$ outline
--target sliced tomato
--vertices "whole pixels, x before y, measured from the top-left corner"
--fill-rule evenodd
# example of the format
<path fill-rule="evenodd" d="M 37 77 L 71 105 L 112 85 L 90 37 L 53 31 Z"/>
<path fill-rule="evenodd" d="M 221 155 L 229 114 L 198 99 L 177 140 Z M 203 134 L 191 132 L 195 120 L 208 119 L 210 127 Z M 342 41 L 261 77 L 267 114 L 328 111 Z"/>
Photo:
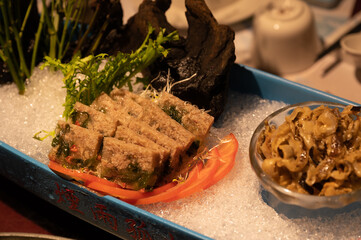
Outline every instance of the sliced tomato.
<path fill-rule="evenodd" d="M 177 183 L 173 182 L 164 185 L 154 189 L 150 192 L 138 191 L 127 189 L 122 188 L 118 185 L 119 186 L 105 186 L 100 182 L 92 182 L 87 185 L 87 187 L 100 192 L 104 194 L 110 195 L 116 197 L 129 203 L 134 203 L 136 200 L 146 198 L 163 193 L 169 189 L 174 187 Z"/>
<path fill-rule="evenodd" d="M 220 165 L 220 156 L 217 148 L 213 148 L 209 153 L 207 159 L 203 168 L 198 171 L 197 178 L 193 183 L 186 188 L 179 192 L 174 196 L 166 201 L 167 202 L 168 202 L 184 198 L 198 192 L 202 191 L 207 186 L 208 186 L 214 175 L 218 169 Z"/>
<path fill-rule="evenodd" d="M 234 135 L 232 133 L 221 140 L 220 144 L 210 150 L 205 165 L 200 161 L 188 174 L 188 176 L 184 182 L 171 182 L 160 187 L 156 188 L 149 192 L 130 190 L 122 188 L 121 186 L 113 182 L 98 177 L 88 173 L 77 170 L 66 168 L 54 161 L 50 161 L 49 166 L 54 172 L 83 183 L 87 187 L 102 193 L 116 197 L 122 200 L 135 205 L 148 204 L 160 202 L 167 202 L 177 200 L 183 198 L 207 188 L 215 184 L 230 172 L 235 163 L 235 158 L 238 148 L 238 143 Z"/>
<path fill-rule="evenodd" d="M 202 167 L 202 163 L 198 163 L 189 173 L 187 179 L 183 182 L 177 182 L 175 186 L 165 191 L 158 194 L 156 194 L 152 196 L 139 199 L 134 203 L 135 205 L 152 204 L 150 203 L 164 202 L 172 198 L 178 193 L 189 186 L 197 179 L 198 173 Z"/>
<path fill-rule="evenodd" d="M 217 171 L 214 175 L 212 179 L 207 187 L 213 185 L 225 177 L 232 169 L 234 167 L 236 155 L 238 150 L 238 146 L 239 146 L 238 142 L 234 135 L 234 134 L 231 133 L 222 139 L 220 144 L 215 147 L 218 149 L 221 163 Z"/>
<path fill-rule="evenodd" d="M 169 183 L 168 183 L 156 188 L 149 192 L 148 193 L 149 196 L 154 195 L 156 195 L 168 190 L 169 189 L 175 187 L 177 184 L 177 182 L 171 182 Z"/>
<path fill-rule="evenodd" d="M 70 169 L 64 167 L 60 164 L 54 161 L 50 161 L 48 165 L 50 169 L 54 170 L 53 171 L 61 174 L 71 178 L 82 183 L 86 186 L 90 183 L 93 182 L 98 182 L 103 185 L 108 186 L 119 187 L 119 185 L 115 183 L 88 173 L 82 172 L 80 170 Z"/>
<path fill-rule="evenodd" d="M 145 192 L 132 190 L 124 189 L 118 186 L 118 187 L 111 186 L 105 185 L 99 182 L 92 182 L 87 185 L 85 185 L 89 188 L 97 191 L 104 194 L 113 196 L 129 203 L 134 203 L 137 199 L 141 199 L 147 196 Z"/>

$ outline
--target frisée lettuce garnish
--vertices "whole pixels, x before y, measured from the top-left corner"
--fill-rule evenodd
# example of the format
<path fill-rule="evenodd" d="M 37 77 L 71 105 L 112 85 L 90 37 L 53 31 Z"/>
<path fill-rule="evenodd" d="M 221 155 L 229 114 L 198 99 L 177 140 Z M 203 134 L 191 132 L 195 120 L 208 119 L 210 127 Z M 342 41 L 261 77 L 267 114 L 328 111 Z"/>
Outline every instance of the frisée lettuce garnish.
<path fill-rule="evenodd" d="M 41 67 L 42 69 L 47 66 L 54 67 L 62 71 L 64 75 L 64 82 L 67 93 L 64 105 L 65 109 L 63 113 L 63 118 L 68 119 L 73 112 L 73 107 L 76 102 L 80 102 L 86 105 L 91 103 L 103 92 L 108 94 L 115 87 L 120 88 L 127 85 L 131 92 L 132 88 L 131 80 L 137 74 L 154 62 L 158 58 L 162 56 L 166 57 L 169 51 L 161 45 L 169 41 L 179 40 L 178 33 L 175 31 L 165 36 L 165 29 L 161 29 L 155 39 L 151 38 L 155 29 L 149 26 L 147 35 L 143 43 L 135 52 L 129 53 L 124 53 L 120 52 L 114 56 L 110 56 L 106 54 L 90 55 L 83 58 L 76 56 L 68 63 L 63 63 L 58 59 L 54 59 L 49 57 L 45 57 L 45 62 Z M 147 79 L 137 77 L 135 83 L 140 83 L 147 84 Z"/>

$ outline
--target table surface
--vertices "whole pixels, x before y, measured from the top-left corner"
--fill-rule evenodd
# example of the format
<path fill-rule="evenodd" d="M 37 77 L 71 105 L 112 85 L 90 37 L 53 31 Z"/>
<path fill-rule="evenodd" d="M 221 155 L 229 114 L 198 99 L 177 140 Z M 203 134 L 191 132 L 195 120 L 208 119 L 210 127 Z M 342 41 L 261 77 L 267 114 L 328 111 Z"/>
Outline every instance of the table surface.
<path fill-rule="evenodd" d="M 11 232 L 31 233 L 51 235 L 75 239 L 116 239 L 116 237 L 73 216 L 48 203 L 23 189 L 7 179 L 0 176 L 0 233 Z M 337 45 L 334 50 L 319 60 L 310 68 L 300 73 L 291 74 L 283 77 L 330 93 L 356 102 L 361 103 L 361 71 L 355 69 L 348 61 L 339 60 Z M 240 63 L 252 66 L 249 47 L 252 41 L 251 19 L 246 19 L 245 21 L 232 25 L 236 32 L 235 42 L 236 46 L 237 63 Z M 325 12 L 330 15 L 336 16 L 340 23 L 346 23 L 351 15 L 355 1 L 351 0 L 347 0 L 341 2 L 338 6 L 332 9 L 325 9 L 316 7 L 312 7 L 316 14 L 323 15 Z M 127 11 L 127 6 L 123 6 L 126 12 L 125 18 L 131 15 L 132 9 Z M 335 66 L 326 73 L 324 71 L 333 65 Z"/>
<path fill-rule="evenodd" d="M 332 94 L 361 104 L 361 73 L 360 69 L 355 69 L 351 60 L 344 56 L 340 50 L 339 40 L 341 36 L 350 32 L 361 32 L 361 0 L 347 0 L 341 2 L 334 8 L 329 9 L 317 7 L 310 5 L 315 16 L 316 28 L 325 46 L 325 52 L 328 54 L 323 54 L 312 66 L 300 72 L 280 76 L 289 80 L 297 82 Z M 236 23 L 233 27 L 237 29 L 235 39 L 237 62 L 239 63 L 258 68 L 255 64 L 252 57 L 253 38 L 251 21 Z"/>

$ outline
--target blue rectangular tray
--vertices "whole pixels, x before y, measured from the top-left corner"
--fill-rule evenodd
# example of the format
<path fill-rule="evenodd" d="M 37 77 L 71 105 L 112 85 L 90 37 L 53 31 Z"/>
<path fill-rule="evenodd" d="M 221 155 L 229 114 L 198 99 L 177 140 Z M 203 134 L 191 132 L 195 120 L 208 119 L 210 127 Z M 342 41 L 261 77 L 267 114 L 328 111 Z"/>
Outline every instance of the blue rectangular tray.
<path fill-rule="evenodd" d="M 47 166 L 13 148 L 1 141 L 0 142 L 0 174 L 41 198 L 74 215 L 100 228 L 124 239 L 211 239 L 203 235 L 166 220 L 134 206 L 121 201 L 113 197 L 107 196 L 101 196 L 87 189 L 72 182 L 65 180 L 52 172 Z M 282 101 L 291 104 L 299 102 L 315 100 L 330 101 L 348 104 L 355 104 L 355 103 L 303 85 L 248 67 L 239 65 L 234 65 L 230 75 L 230 88 L 240 94 L 246 93 L 258 95 L 265 99 Z"/>

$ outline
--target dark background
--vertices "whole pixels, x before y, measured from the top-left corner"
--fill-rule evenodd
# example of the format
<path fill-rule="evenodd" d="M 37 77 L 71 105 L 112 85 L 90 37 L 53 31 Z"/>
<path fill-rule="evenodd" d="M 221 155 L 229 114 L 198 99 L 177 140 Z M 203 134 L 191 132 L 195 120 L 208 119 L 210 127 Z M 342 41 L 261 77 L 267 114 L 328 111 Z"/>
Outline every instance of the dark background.
<path fill-rule="evenodd" d="M 105 239 L 110 240 L 119 238 L 92 225 L 64 211 L 27 191 L 16 184 L 0 175 L 0 233 L 9 232 L 14 232 L 38 234 L 45 234 L 76 239 Z"/>

